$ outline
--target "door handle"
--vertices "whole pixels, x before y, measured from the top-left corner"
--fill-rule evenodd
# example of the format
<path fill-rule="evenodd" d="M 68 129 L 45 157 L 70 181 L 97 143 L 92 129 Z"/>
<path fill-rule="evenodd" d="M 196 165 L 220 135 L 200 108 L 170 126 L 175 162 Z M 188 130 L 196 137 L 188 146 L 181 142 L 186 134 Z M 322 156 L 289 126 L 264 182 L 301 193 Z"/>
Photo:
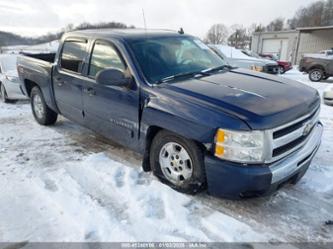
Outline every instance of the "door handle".
<path fill-rule="evenodd" d="M 85 87 L 84 92 L 90 96 L 92 96 L 96 95 L 96 91 L 92 88 L 86 88 Z"/>
<path fill-rule="evenodd" d="M 57 79 L 56 77 L 57 84 L 60 88 L 62 86 L 66 83 L 65 82 L 62 78 L 58 77 Z"/>

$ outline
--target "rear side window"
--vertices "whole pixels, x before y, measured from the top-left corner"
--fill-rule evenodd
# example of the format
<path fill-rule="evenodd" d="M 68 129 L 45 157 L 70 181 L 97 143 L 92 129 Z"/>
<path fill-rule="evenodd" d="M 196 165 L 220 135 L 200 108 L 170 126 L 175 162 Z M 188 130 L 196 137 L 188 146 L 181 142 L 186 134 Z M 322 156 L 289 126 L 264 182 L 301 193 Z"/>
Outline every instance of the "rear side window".
<path fill-rule="evenodd" d="M 81 72 L 82 67 L 83 63 L 86 53 L 86 42 L 74 41 L 66 41 L 63 46 L 63 49 L 61 57 L 61 68 L 74 72 Z"/>
<path fill-rule="evenodd" d="M 108 68 L 117 69 L 123 72 L 127 69 L 123 61 L 115 48 L 111 45 L 107 43 L 105 43 L 97 42 L 94 47 L 91 59 L 89 70 L 89 76 L 94 77 L 96 76 L 99 71 L 103 70 Z"/>

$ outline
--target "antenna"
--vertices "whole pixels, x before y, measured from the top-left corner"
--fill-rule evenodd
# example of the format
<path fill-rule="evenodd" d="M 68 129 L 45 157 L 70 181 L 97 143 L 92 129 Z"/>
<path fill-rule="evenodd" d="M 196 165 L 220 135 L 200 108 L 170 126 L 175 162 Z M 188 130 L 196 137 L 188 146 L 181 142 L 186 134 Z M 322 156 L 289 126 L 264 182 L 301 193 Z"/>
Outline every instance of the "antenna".
<path fill-rule="evenodd" d="M 142 13 L 143 17 L 144 25 L 145 30 L 147 31 L 147 27 L 145 15 L 144 9 L 142 7 Z"/>

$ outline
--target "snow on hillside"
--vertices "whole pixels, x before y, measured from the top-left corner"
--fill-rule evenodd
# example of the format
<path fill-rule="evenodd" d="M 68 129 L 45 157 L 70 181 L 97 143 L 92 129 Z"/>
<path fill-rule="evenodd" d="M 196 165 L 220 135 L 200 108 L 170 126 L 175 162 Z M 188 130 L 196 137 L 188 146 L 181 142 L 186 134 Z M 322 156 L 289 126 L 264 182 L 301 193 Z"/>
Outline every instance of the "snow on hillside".
<path fill-rule="evenodd" d="M 59 41 L 57 40 L 46 43 L 30 46 L 26 46 L 22 45 L 15 46 L 1 47 L 2 53 L 19 53 L 23 52 L 28 53 L 47 53 L 51 52 L 55 53 L 58 49 L 59 43 Z"/>
<path fill-rule="evenodd" d="M 59 120 L 55 126 L 42 127 L 33 120 L 28 102 L 21 102 L 14 104 L 0 104 L 0 241 L 15 242 L 28 240 L 33 241 L 234 241 L 238 242 L 271 241 L 289 241 L 293 242 L 316 241 L 333 241 L 333 227 L 325 225 L 325 221 L 333 218 L 333 107 L 322 106 L 321 118 L 325 126 L 323 143 L 308 172 L 298 185 L 285 187 L 273 195 L 268 197 L 237 201 L 224 200 L 208 196 L 204 193 L 197 196 L 190 196 L 178 193 L 162 184 L 151 174 L 143 172 L 140 166 L 141 160 L 140 156 L 105 139 L 63 118 Z M 333 82 L 321 83 L 310 83 L 307 77 L 294 70 L 283 76 L 297 80 L 316 88 L 321 92 L 326 87 Z"/>

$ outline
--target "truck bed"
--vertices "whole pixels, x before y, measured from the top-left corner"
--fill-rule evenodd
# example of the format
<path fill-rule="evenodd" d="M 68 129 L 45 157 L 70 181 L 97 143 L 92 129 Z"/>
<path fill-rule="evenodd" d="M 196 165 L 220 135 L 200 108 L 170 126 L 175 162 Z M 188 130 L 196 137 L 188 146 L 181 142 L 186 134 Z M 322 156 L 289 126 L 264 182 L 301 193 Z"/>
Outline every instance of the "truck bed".
<path fill-rule="evenodd" d="M 54 63 L 56 54 L 54 53 L 43 53 L 37 54 L 25 53 L 21 53 L 21 55 L 36 59 L 45 61 L 50 63 Z"/>
<path fill-rule="evenodd" d="M 54 109 L 55 107 L 52 96 L 53 92 L 52 77 L 54 61 L 55 61 L 55 53 L 34 54 L 22 53 L 17 59 L 17 69 L 18 73 L 21 83 L 21 87 L 26 96 L 30 96 L 31 86 L 31 82 L 39 86 L 39 87 L 43 93 L 46 102 L 50 107 Z"/>

